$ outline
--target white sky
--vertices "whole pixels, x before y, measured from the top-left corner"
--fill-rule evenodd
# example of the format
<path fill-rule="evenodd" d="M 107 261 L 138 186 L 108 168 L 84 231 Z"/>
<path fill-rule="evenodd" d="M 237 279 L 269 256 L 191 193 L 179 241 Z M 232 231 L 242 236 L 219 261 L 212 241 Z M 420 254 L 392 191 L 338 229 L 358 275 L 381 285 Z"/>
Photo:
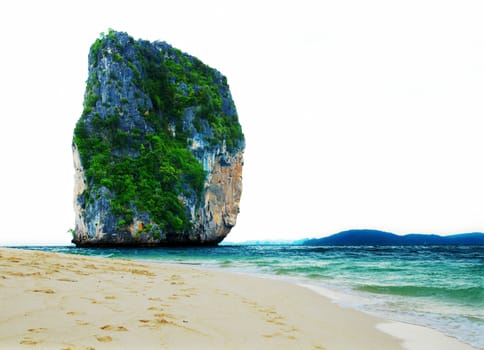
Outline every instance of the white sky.
<path fill-rule="evenodd" d="M 0 165 L 0 244 L 19 243 L 68 243 L 70 238 L 66 231 L 74 226 L 73 199 L 72 130 L 81 113 L 89 47 L 108 28 L 127 32 L 136 39 L 163 40 L 199 58 L 227 76 L 246 138 L 244 186 L 238 224 L 226 240 L 288 239 L 329 235 L 348 228 L 376 228 L 401 234 L 413 232 L 445 234 L 484 230 L 484 2 L 480 0 L 396 0 L 192 1 L 44 1 L 1 1 L 0 6 Z"/>

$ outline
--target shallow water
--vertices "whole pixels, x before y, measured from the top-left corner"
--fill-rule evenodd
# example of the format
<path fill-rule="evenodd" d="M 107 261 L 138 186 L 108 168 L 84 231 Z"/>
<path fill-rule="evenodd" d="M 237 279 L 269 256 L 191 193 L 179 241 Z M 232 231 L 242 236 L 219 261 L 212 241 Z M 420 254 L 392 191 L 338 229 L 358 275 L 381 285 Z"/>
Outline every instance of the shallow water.
<path fill-rule="evenodd" d="M 338 303 L 357 308 L 381 317 L 431 327 L 478 348 L 484 348 L 484 246 L 414 246 L 392 247 L 309 247 L 293 245 L 270 246 L 262 245 L 223 245 L 218 247 L 204 248 L 114 249 L 79 249 L 72 247 L 23 247 L 31 249 L 116 258 L 126 258 L 158 263 L 190 264 L 203 267 L 270 276 L 274 278 L 288 279 L 298 283 L 322 287 L 346 297 L 337 298 Z"/>

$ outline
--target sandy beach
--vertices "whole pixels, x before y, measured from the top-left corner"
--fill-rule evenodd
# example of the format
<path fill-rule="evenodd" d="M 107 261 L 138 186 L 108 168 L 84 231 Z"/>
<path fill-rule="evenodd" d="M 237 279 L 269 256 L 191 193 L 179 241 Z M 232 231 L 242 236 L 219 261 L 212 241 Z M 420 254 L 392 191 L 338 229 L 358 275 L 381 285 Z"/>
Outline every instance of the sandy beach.
<path fill-rule="evenodd" d="M 131 261 L 0 248 L 0 349 L 247 349 L 410 349 L 469 350 L 473 348 L 430 329 L 381 320 L 349 308 L 342 308 L 313 290 L 287 282 L 182 266 L 146 264 Z"/>

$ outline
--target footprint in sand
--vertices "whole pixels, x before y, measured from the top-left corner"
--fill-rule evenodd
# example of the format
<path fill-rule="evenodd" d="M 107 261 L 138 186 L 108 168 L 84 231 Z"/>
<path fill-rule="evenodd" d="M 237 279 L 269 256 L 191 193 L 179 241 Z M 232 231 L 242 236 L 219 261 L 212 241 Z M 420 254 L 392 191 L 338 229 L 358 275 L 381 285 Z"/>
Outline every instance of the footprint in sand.
<path fill-rule="evenodd" d="M 20 344 L 25 345 L 36 345 L 42 343 L 42 340 L 37 340 L 30 338 L 25 338 L 20 341 Z"/>
<path fill-rule="evenodd" d="M 89 269 L 97 269 L 97 267 L 95 265 L 91 264 L 88 264 L 84 265 L 84 268 Z"/>
<path fill-rule="evenodd" d="M 163 318 L 157 318 L 155 321 L 155 323 L 160 325 L 163 324 L 172 324 L 171 322 Z"/>
<path fill-rule="evenodd" d="M 137 321 L 139 321 L 142 325 L 139 327 L 148 327 L 152 329 L 156 329 L 160 327 L 162 325 L 175 325 L 174 323 L 164 318 L 157 318 L 153 320 L 142 319 Z"/>
<path fill-rule="evenodd" d="M 43 332 L 47 330 L 47 328 L 31 328 L 33 329 L 28 329 L 28 332 L 33 333 L 39 333 Z"/>
<path fill-rule="evenodd" d="M 51 294 L 55 294 L 55 291 L 51 289 L 36 289 L 32 290 L 32 292 L 39 293 Z"/>
<path fill-rule="evenodd" d="M 7 259 L 10 263 L 11 262 L 17 263 L 23 260 L 20 258 L 15 257 L 11 257 Z"/>
<path fill-rule="evenodd" d="M 60 278 L 58 279 L 57 280 L 57 281 L 66 282 L 78 282 L 78 280 L 67 278 Z"/>
<path fill-rule="evenodd" d="M 195 288 L 184 288 L 186 289 L 181 289 L 181 292 L 185 293 L 185 296 L 188 297 L 194 296 L 198 294 L 198 290 Z"/>
<path fill-rule="evenodd" d="M 132 269 L 128 271 L 132 273 L 133 274 L 138 275 L 151 276 L 149 277 L 156 276 L 156 274 L 152 272 L 147 270 L 136 269 Z"/>
<path fill-rule="evenodd" d="M 279 326 L 283 326 L 287 325 L 282 321 L 284 319 L 281 317 L 273 317 L 275 318 L 271 318 L 267 319 L 267 322 L 272 323 Z"/>
<path fill-rule="evenodd" d="M 111 342 L 113 340 L 111 336 L 103 336 L 95 335 L 96 339 L 100 342 Z"/>
<path fill-rule="evenodd" d="M 105 331 L 128 331 L 128 329 L 124 326 L 117 326 L 109 325 L 105 325 L 99 328 Z"/>
<path fill-rule="evenodd" d="M 7 274 L 12 275 L 10 276 L 22 277 L 26 277 L 41 276 L 41 273 L 39 272 L 29 273 L 25 273 L 13 271 L 3 271 Z"/>
<path fill-rule="evenodd" d="M 169 279 L 164 281 L 169 282 L 172 284 L 170 285 L 181 285 L 185 284 L 184 280 L 183 279 L 180 275 L 174 274 L 172 275 L 171 275 Z"/>

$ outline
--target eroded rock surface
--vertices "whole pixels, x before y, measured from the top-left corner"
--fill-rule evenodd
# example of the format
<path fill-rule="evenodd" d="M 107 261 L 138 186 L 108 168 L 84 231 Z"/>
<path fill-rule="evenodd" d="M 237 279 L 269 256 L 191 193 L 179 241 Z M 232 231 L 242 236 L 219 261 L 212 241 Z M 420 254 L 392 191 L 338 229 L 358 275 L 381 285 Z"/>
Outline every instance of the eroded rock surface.
<path fill-rule="evenodd" d="M 151 42 L 134 39 L 125 33 L 110 31 L 107 35 L 103 35 L 92 45 L 89 55 L 89 72 L 84 101 L 84 111 L 76 126 L 73 141 L 73 153 L 75 172 L 74 205 L 75 211 L 75 228 L 72 241 L 78 246 L 102 246 L 213 245 L 223 240 L 236 223 L 242 189 L 242 172 L 245 141 L 226 79 L 220 72 L 204 64 L 199 60 L 163 42 Z"/>

